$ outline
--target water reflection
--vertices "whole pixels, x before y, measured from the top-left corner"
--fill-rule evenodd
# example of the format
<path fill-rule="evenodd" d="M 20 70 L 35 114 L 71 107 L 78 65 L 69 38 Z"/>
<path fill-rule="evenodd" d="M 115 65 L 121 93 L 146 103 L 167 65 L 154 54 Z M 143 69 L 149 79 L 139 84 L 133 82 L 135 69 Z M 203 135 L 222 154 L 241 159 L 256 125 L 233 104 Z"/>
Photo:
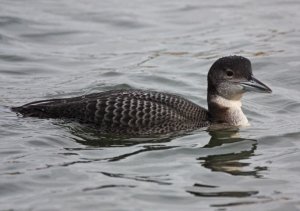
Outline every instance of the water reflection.
<path fill-rule="evenodd" d="M 252 168 L 250 167 L 251 163 L 246 161 L 255 155 L 255 151 L 257 148 L 257 140 L 251 139 L 241 138 L 238 130 L 227 129 L 225 130 L 208 131 L 211 137 L 209 142 L 200 149 L 205 149 L 206 155 L 197 158 L 202 166 L 213 171 L 228 173 L 232 175 L 236 175 L 253 176 L 257 178 L 262 177 L 259 173 L 260 171 L 267 170 L 267 167 L 256 167 Z M 151 151 L 164 150 L 175 148 L 181 146 L 170 146 L 167 144 L 176 138 L 186 135 L 186 134 L 162 136 L 142 137 L 133 138 L 124 136 L 106 135 L 100 134 L 97 130 L 87 127 L 69 125 L 68 127 L 70 132 L 74 135 L 73 140 L 85 146 L 98 148 L 127 147 L 138 145 L 133 151 L 106 159 L 109 162 L 119 161 L 131 156 Z"/>
<path fill-rule="evenodd" d="M 228 173 L 232 175 L 241 175 L 248 176 L 261 177 L 259 172 L 268 168 L 264 167 L 255 167 L 254 169 L 250 169 L 251 162 L 245 161 L 255 155 L 255 151 L 257 148 L 257 140 L 241 138 L 238 131 L 234 130 L 221 130 L 217 131 L 210 131 L 211 138 L 208 144 L 206 144 L 203 148 L 213 149 L 217 153 L 197 158 L 200 162 L 202 166 L 209 169 L 213 171 L 223 172 Z M 220 148 L 221 146 L 223 150 L 215 150 Z M 226 145 L 231 148 L 228 150 Z"/>
<path fill-rule="evenodd" d="M 196 149 L 194 147 L 187 149 L 191 152 L 187 154 L 200 162 L 201 166 L 215 172 L 223 172 L 235 176 L 251 176 L 257 178 L 261 177 L 260 171 L 267 170 L 267 167 L 251 167 L 251 157 L 255 156 L 255 152 L 257 148 L 257 140 L 254 139 L 242 138 L 238 130 L 228 129 L 209 131 L 208 133 L 211 137 L 208 143 Z M 81 126 L 72 124 L 66 126 L 73 136 L 73 140 L 82 145 L 96 149 L 103 150 L 114 147 L 121 147 L 125 150 L 114 155 L 100 158 L 89 158 L 84 162 L 93 162 L 97 161 L 112 162 L 118 162 L 128 158 L 143 154 L 150 153 L 153 151 L 164 151 L 163 154 L 167 156 L 170 152 L 167 151 L 174 149 L 179 151 L 171 151 L 178 157 L 182 156 L 177 152 L 182 152 L 180 143 L 179 145 L 173 143 L 179 140 L 181 136 L 185 136 L 189 134 L 179 134 L 171 136 L 143 137 L 139 137 L 135 138 L 123 136 L 105 135 L 99 133 L 98 131 L 88 127 Z M 239 198 L 258 197 L 260 191 L 254 190 L 240 190 L 239 188 L 234 190 L 226 188 L 223 183 L 203 184 L 195 180 L 190 187 L 184 190 L 188 193 L 198 197 L 220 197 Z M 168 172 L 164 175 L 158 175 L 138 174 L 130 172 L 122 172 L 94 171 L 94 173 L 98 173 L 111 178 L 131 180 L 142 182 L 146 182 L 155 183 L 161 185 L 173 185 L 172 179 L 168 177 Z M 96 190 L 105 188 L 108 186 L 98 185 L 100 186 L 84 189 L 84 191 Z M 205 153 L 199 158 L 199 151 Z M 108 187 L 119 187 L 114 184 Z M 204 130 L 198 133 L 205 133 Z"/>
<path fill-rule="evenodd" d="M 192 194 L 196 196 L 203 197 L 236 197 L 240 198 L 243 197 L 247 197 L 258 194 L 258 191 L 228 191 L 210 192 L 203 192 L 191 191 L 187 191 L 187 192 Z"/>
<path fill-rule="evenodd" d="M 211 171 L 228 173 L 228 174 L 236 176 L 253 176 L 257 178 L 261 177 L 260 171 L 267 170 L 267 167 L 258 166 L 256 167 L 251 167 L 250 158 L 255 155 L 255 151 L 257 148 L 257 140 L 244 138 L 241 137 L 238 130 L 227 129 L 225 130 L 217 130 L 208 132 L 211 137 L 209 142 L 199 149 L 205 152 L 205 155 L 200 157 L 195 157 L 203 167 L 210 169 Z M 77 126 L 73 124 L 68 126 L 66 126 L 73 135 L 73 140 L 85 146 L 96 148 L 127 147 L 138 145 L 133 150 L 129 150 L 125 153 L 122 153 L 115 156 L 105 158 L 106 161 L 115 162 L 143 153 L 152 151 L 167 150 L 174 148 L 179 148 L 181 147 L 168 144 L 174 139 L 188 134 L 151 137 L 139 137 L 135 138 L 123 136 L 107 135 L 100 134 L 97 130 L 87 127 Z M 220 193 L 221 196 L 224 193 Z"/>
<path fill-rule="evenodd" d="M 71 123 L 73 124 L 68 124 L 64 125 L 70 132 L 73 136 L 72 139 L 78 143 L 86 146 L 93 147 L 127 147 L 136 145 L 149 143 L 154 144 L 159 144 L 166 143 L 172 141 L 175 135 L 157 136 L 152 136 L 134 137 L 117 135 L 109 134 L 102 134 L 96 129 L 90 127 L 86 127 L 81 125 L 76 125 L 76 123 Z M 151 146 L 148 146 L 149 150 L 151 149 Z"/>
<path fill-rule="evenodd" d="M 260 178 L 259 172 L 268 168 L 264 167 L 255 167 L 249 171 L 251 163 L 245 161 L 255 155 L 255 151 L 257 148 L 257 140 L 241 138 L 239 132 L 236 130 L 219 130 L 217 131 L 210 131 L 209 133 L 211 136 L 209 143 L 202 147 L 210 151 L 208 155 L 197 158 L 200 162 L 201 166 L 210 169 L 211 171 L 227 173 L 234 176 L 253 176 L 257 178 Z M 238 198 L 249 197 L 260 194 L 258 191 L 248 190 L 236 190 L 224 191 L 222 186 L 214 185 L 207 184 L 195 183 L 192 187 L 185 191 L 191 194 L 198 197 L 229 197 Z"/>

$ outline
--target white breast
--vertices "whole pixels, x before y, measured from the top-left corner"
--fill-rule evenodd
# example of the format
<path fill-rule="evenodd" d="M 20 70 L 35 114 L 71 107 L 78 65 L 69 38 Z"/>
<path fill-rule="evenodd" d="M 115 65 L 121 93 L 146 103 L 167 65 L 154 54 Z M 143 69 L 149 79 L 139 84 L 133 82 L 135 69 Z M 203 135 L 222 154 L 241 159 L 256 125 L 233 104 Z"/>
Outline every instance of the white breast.
<path fill-rule="evenodd" d="M 213 102 L 221 106 L 221 107 L 225 107 L 229 109 L 227 110 L 226 115 L 226 119 L 229 124 L 235 126 L 249 126 L 249 123 L 247 118 L 243 112 L 241 108 L 242 106 L 242 104 L 240 100 L 229 100 L 224 98 L 220 96 L 217 96 L 213 98 L 212 101 Z"/>

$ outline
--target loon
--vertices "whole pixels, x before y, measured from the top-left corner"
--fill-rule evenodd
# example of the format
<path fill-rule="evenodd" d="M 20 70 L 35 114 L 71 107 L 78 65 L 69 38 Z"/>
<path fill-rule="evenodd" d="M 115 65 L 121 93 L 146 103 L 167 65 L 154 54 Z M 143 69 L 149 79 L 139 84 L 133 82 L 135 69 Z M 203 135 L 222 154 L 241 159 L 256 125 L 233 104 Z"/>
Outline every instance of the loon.
<path fill-rule="evenodd" d="M 247 118 L 241 108 L 242 104 L 241 99 L 245 92 L 250 91 L 268 93 L 272 92 L 270 88 L 255 78 L 252 73 L 251 61 L 246 58 L 241 56 L 227 56 L 219 59 L 213 63 L 208 73 L 207 79 L 208 83 L 207 96 L 208 110 L 182 97 L 172 94 L 161 92 L 135 89 L 123 90 L 116 90 L 90 94 L 78 97 L 55 99 L 44 100 L 32 102 L 19 107 L 12 107 L 12 111 L 22 114 L 25 117 L 56 118 L 69 119 L 92 125 L 100 131 L 104 133 L 124 135 L 138 135 L 165 134 L 182 131 L 189 131 L 218 124 L 240 127 L 249 125 Z"/>

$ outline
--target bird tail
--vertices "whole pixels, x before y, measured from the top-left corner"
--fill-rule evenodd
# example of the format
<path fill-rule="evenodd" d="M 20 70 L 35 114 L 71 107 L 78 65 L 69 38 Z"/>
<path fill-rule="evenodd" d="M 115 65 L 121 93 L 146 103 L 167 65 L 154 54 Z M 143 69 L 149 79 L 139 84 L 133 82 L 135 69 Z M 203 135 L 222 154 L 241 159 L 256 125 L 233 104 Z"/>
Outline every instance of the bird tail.
<path fill-rule="evenodd" d="M 54 99 L 50 100 L 44 100 L 32 102 L 21 106 L 15 107 L 11 107 L 11 110 L 14 112 L 22 114 L 23 116 L 30 117 L 48 117 L 46 110 L 47 110 L 48 105 L 54 102 L 58 101 L 58 99 Z"/>
<path fill-rule="evenodd" d="M 11 110 L 15 112 L 24 115 L 22 116 L 31 117 L 46 117 L 44 111 L 44 109 L 38 106 L 20 106 L 18 107 L 12 107 Z"/>

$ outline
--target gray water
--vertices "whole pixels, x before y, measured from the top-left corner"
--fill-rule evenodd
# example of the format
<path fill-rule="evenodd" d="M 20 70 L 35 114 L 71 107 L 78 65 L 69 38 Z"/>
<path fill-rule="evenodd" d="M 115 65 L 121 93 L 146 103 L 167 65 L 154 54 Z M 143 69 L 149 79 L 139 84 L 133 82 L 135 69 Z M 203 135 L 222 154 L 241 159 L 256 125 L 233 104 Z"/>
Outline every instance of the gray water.
<path fill-rule="evenodd" d="M 56 1 L 14 0 L 1 0 L 0 11 L 0 210 L 290 210 L 300 210 L 300 62 L 300 1 L 289 1 L 227 0 L 223 1 L 169 0 L 91 1 L 65 0 Z M 254 75 L 272 88 L 273 94 L 247 94 L 243 100 L 243 108 L 252 125 L 237 132 L 229 131 L 209 132 L 202 130 L 175 137 L 137 138 L 104 137 L 76 123 L 49 119 L 23 118 L 10 111 L 9 107 L 43 99 L 75 96 L 119 88 L 143 88 L 176 93 L 206 107 L 206 75 L 210 66 L 217 58 L 234 54 L 245 56 L 252 61 Z"/>

